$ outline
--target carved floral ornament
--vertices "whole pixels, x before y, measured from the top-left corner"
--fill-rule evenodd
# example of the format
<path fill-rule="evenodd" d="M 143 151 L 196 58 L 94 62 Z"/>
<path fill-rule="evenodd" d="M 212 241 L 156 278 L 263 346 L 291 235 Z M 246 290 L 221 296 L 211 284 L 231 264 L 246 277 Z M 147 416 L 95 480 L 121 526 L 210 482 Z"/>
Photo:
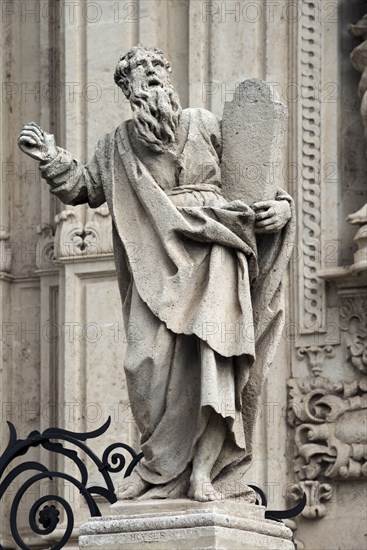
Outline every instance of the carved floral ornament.
<path fill-rule="evenodd" d="M 323 518 L 327 513 L 326 502 L 332 498 L 332 486 L 326 481 L 331 480 L 338 481 L 367 478 L 367 378 L 366 374 L 367 342 L 367 316 L 366 299 L 362 297 L 343 299 L 340 312 L 340 327 L 343 332 L 347 351 L 347 360 L 356 368 L 355 379 L 349 382 L 343 381 L 334 381 L 322 376 L 322 370 L 325 359 L 336 356 L 332 346 L 310 346 L 297 349 L 298 359 L 306 359 L 312 376 L 297 379 L 293 378 L 288 381 L 289 393 L 288 421 L 294 428 L 294 439 L 295 447 L 294 470 L 299 481 L 292 487 L 291 498 L 297 498 L 303 491 L 307 496 L 307 505 L 302 514 L 306 518 Z"/>
<path fill-rule="evenodd" d="M 363 377 L 350 383 L 344 382 L 335 382 L 319 376 L 314 378 L 294 379 L 289 380 L 290 398 L 288 412 L 288 421 L 295 429 L 295 455 L 294 468 L 299 482 L 292 488 L 295 499 L 303 488 L 308 496 L 308 505 L 302 516 L 309 518 L 323 517 L 328 512 L 322 501 L 331 499 L 331 487 L 322 480 L 340 480 L 363 478 L 367 477 L 367 432 L 366 419 L 367 397 L 367 377 Z"/>
<path fill-rule="evenodd" d="M 47 224 L 42 224 L 37 227 L 37 234 L 39 235 L 37 243 L 36 252 L 36 258 L 37 268 L 40 270 L 48 270 L 54 268 L 55 252 L 54 230 L 51 225 Z"/>
<path fill-rule="evenodd" d="M 107 204 L 103 204 L 98 208 L 93 210 L 87 209 L 87 220 L 85 224 L 81 223 L 75 208 L 63 210 L 55 219 L 57 228 L 55 241 L 56 255 L 59 258 L 90 256 L 98 256 L 112 253 L 112 245 L 111 220 Z"/>
<path fill-rule="evenodd" d="M 292 488 L 291 493 L 294 498 L 304 492 L 307 496 L 307 505 L 302 514 L 305 518 L 320 518 L 325 516 L 327 512 L 326 502 L 332 498 L 332 485 L 326 482 L 331 479 L 337 481 L 367 478 L 367 432 L 366 419 L 367 397 L 367 302 L 365 295 L 342 297 L 340 309 L 340 327 L 347 352 L 346 359 L 355 369 L 355 378 L 351 381 L 333 381 L 321 375 L 325 359 L 336 356 L 332 346 L 309 346 L 297 349 L 298 360 L 306 359 L 312 376 L 288 380 L 289 394 L 288 421 L 294 428 L 295 456 L 295 471 L 298 481 Z M 363 42 L 353 50 L 351 57 L 352 64 L 362 75 L 358 92 L 362 101 L 361 110 L 366 136 L 367 132 L 366 116 L 367 14 L 355 25 L 349 25 L 349 32 Z M 350 270 L 355 271 L 364 270 L 366 265 L 365 246 L 366 205 L 356 213 L 348 217 L 348 221 L 362 226 L 354 239 L 359 249 L 354 258 L 355 262 Z"/>
<path fill-rule="evenodd" d="M 335 349 L 331 346 L 310 346 L 297 349 L 298 358 L 307 360 L 311 376 L 288 380 L 289 394 L 288 421 L 294 428 L 295 456 L 294 467 L 299 482 L 292 487 L 292 497 L 297 498 L 301 491 L 305 491 L 308 497 L 308 504 L 302 515 L 307 518 L 320 518 L 326 515 L 327 509 L 325 502 L 331 499 L 332 491 L 326 480 L 358 479 L 367 477 L 367 431 L 366 420 L 367 398 L 367 304 L 364 296 L 343 298 L 340 310 L 340 328 L 344 335 L 348 362 L 356 368 L 355 379 L 351 381 L 334 381 L 322 376 L 322 369 L 326 358 L 335 357 Z"/>
<path fill-rule="evenodd" d="M 340 311 L 340 328 L 345 334 L 345 338 L 347 350 L 347 358 L 354 367 L 364 374 L 367 374 L 367 299 L 362 297 L 356 298 L 347 298 L 342 301 L 342 305 Z"/>
<path fill-rule="evenodd" d="M 112 253 L 111 219 L 109 213 L 107 205 L 105 204 L 94 210 L 88 209 L 86 222 L 82 223 L 78 216 L 77 209 L 73 208 L 65 209 L 55 217 L 56 233 L 51 225 L 43 224 L 36 229 L 39 236 L 37 247 L 37 261 L 38 269 L 46 269 L 55 268 L 54 263 L 54 259 L 81 259 L 85 257 L 95 257 L 108 255 Z"/>
<path fill-rule="evenodd" d="M 324 517 L 327 513 L 327 509 L 325 502 L 330 500 L 333 495 L 333 489 L 331 485 L 327 483 L 321 483 L 317 481 L 311 481 L 302 481 L 292 486 L 291 495 L 294 499 L 298 499 L 299 495 L 306 494 L 307 499 L 307 503 L 302 513 L 303 516 L 309 519 L 320 518 Z"/>
<path fill-rule="evenodd" d="M 299 395 L 300 388 L 293 388 L 297 405 L 293 408 L 296 420 L 295 440 L 299 455 L 298 466 L 298 474 L 301 479 L 315 479 L 321 474 L 327 478 L 338 479 L 367 476 L 367 442 L 365 416 L 364 410 L 367 406 L 366 383 L 355 384 L 354 391 L 342 384 L 342 388 L 334 388 L 333 392 L 325 379 L 324 387 L 309 391 L 307 394 Z M 308 416 L 308 423 L 297 424 L 299 419 L 304 422 Z"/>

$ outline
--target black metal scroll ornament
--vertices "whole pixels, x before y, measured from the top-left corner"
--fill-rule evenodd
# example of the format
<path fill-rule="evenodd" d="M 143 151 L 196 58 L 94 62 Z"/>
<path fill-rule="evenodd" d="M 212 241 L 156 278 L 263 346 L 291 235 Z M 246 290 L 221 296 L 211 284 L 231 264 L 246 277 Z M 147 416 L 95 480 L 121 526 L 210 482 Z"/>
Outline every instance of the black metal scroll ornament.
<path fill-rule="evenodd" d="M 302 513 L 307 503 L 306 493 L 304 492 L 301 499 L 297 505 L 292 508 L 285 510 L 265 510 L 265 518 L 275 521 L 281 522 L 285 519 L 290 519 L 295 517 Z M 254 485 L 248 485 L 256 492 L 258 497 L 255 504 L 261 505 L 267 507 L 267 499 L 266 495 L 263 490 L 258 487 Z M 292 538 L 295 548 L 297 550 L 297 545 L 294 539 L 294 534 Z"/>
<path fill-rule="evenodd" d="M 75 486 L 80 492 L 86 501 L 91 516 L 102 516 L 95 499 L 97 494 L 112 504 L 117 501 L 115 490 L 110 474 L 122 472 L 126 468 L 123 477 L 128 477 L 137 463 L 141 460 L 143 453 L 136 453 L 129 445 L 122 443 L 115 443 L 111 445 L 104 451 L 102 459 L 98 458 L 84 442 L 90 439 L 95 439 L 105 433 L 111 422 L 110 417 L 105 424 L 97 430 L 86 433 L 76 433 L 58 428 L 50 428 L 41 433 L 37 431 L 31 432 L 25 440 L 18 439 L 16 430 L 12 423 L 8 422 L 10 434 L 8 446 L 0 458 L 0 502 L 10 485 L 22 473 L 27 472 L 31 475 L 20 487 L 12 500 L 10 512 L 10 527 L 12 536 L 17 546 L 23 550 L 30 550 L 18 532 L 17 517 L 20 501 L 30 487 L 44 479 L 63 479 Z M 55 530 L 59 522 L 60 511 L 54 503 L 64 510 L 66 518 L 66 524 L 64 533 L 58 543 L 51 548 L 57 550 L 63 548 L 70 538 L 74 525 L 74 514 L 70 503 L 62 496 L 49 494 L 36 500 L 29 512 L 29 524 L 33 532 L 38 535 L 49 535 Z M 26 454 L 30 448 L 40 446 L 49 451 L 66 457 L 72 460 L 79 470 L 80 480 L 67 473 L 56 471 L 52 471 L 42 464 L 34 461 L 25 461 L 14 467 L 5 475 L 5 470 L 10 467 L 15 459 Z M 77 451 L 66 447 L 66 442 L 76 446 L 90 458 L 103 477 L 105 485 L 88 487 L 88 471 L 86 466 L 79 456 Z M 124 455 L 115 450 L 122 449 L 130 455 L 130 460 L 128 464 Z M 39 472 L 32 475 L 31 472 Z M 0 550 L 4 549 L 0 544 Z"/>
<path fill-rule="evenodd" d="M 84 442 L 90 439 L 95 439 L 105 433 L 112 422 L 110 416 L 106 422 L 100 429 L 86 433 L 76 433 L 58 428 L 50 428 L 41 433 L 37 431 L 31 432 L 25 440 L 18 439 L 16 430 L 12 423 L 7 422 L 10 433 L 8 446 L 0 457 L 0 502 L 9 487 L 18 476 L 25 472 L 38 472 L 30 476 L 20 487 L 12 500 L 10 512 L 10 527 L 13 538 L 18 547 L 23 550 L 30 550 L 20 535 L 17 524 L 17 516 L 20 502 L 26 491 L 36 483 L 46 479 L 54 480 L 54 478 L 66 480 L 78 489 L 88 505 L 90 516 L 102 516 L 94 497 L 96 495 L 102 497 L 111 504 L 117 501 L 114 484 L 109 473 L 121 473 L 125 467 L 124 478 L 130 475 L 137 464 L 143 457 L 143 453 L 138 453 L 125 443 L 115 443 L 109 446 L 103 453 L 102 460 L 98 458 Z M 54 532 L 59 522 L 60 511 L 54 503 L 64 510 L 66 521 L 64 533 L 58 543 L 52 546 L 51 550 L 58 550 L 64 547 L 72 535 L 74 524 L 74 514 L 70 504 L 63 496 L 51 494 L 38 498 L 31 507 L 29 514 L 29 524 L 33 532 L 37 535 L 49 535 Z M 42 464 L 34 461 L 25 461 L 12 468 L 12 463 L 15 459 L 26 454 L 30 448 L 40 446 L 49 451 L 66 457 L 72 460 L 79 470 L 80 480 L 67 473 L 56 471 L 52 471 Z M 66 447 L 60 441 L 67 442 L 77 447 L 91 459 L 103 477 L 105 486 L 97 486 L 87 487 L 88 481 L 88 471 L 86 466 L 79 456 L 77 451 Z M 266 511 L 265 518 L 281 521 L 282 519 L 294 517 L 301 513 L 306 503 L 305 495 L 296 507 L 286 511 Z M 257 487 L 252 486 L 260 498 L 257 503 L 266 506 L 266 497 L 263 491 Z M 125 457 L 121 452 L 114 452 L 118 449 L 122 449 L 130 455 L 130 461 L 127 465 Z M 11 468 L 6 475 L 5 469 Z M 0 544 L 0 550 L 4 549 Z"/>

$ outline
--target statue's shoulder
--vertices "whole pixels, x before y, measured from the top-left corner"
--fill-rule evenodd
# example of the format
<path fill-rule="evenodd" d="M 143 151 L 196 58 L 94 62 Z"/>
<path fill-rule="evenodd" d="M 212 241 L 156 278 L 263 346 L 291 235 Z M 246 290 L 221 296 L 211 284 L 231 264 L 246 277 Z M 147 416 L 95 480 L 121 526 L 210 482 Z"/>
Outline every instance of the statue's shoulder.
<path fill-rule="evenodd" d="M 220 139 L 221 133 L 221 122 L 219 118 L 214 114 L 206 109 L 200 108 L 190 108 L 183 111 L 188 114 L 190 118 L 190 123 L 191 127 L 196 127 L 201 134 L 210 135 L 214 135 L 218 139 Z"/>
<path fill-rule="evenodd" d="M 111 140 L 115 140 L 118 134 L 122 135 L 126 132 L 128 132 L 128 130 L 133 119 L 129 119 L 122 122 L 111 132 L 106 134 L 104 137 L 106 141 Z"/>
<path fill-rule="evenodd" d="M 119 132 L 122 125 L 120 125 L 113 130 L 102 135 L 98 140 L 95 147 L 96 150 L 102 150 L 109 146 L 116 139 L 116 135 L 118 131 Z"/>
<path fill-rule="evenodd" d="M 128 126 L 127 126 L 130 120 L 121 123 L 113 130 L 102 135 L 98 140 L 96 144 L 95 149 L 96 153 L 100 155 L 106 155 L 111 152 L 114 148 L 116 144 L 118 136 L 123 137 L 126 133 Z"/>
<path fill-rule="evenodd" d="M 216 123 L 215 124 L 221 123 L 220 122 L 220 120 L 215 114 L 208 110 L 203 108 L 186 108 L 188 109 L 184 109 L 184 112 L 189 115 L 191 119 L 197 120 L 205 123 L 206 122 L 210 124 Z"/>

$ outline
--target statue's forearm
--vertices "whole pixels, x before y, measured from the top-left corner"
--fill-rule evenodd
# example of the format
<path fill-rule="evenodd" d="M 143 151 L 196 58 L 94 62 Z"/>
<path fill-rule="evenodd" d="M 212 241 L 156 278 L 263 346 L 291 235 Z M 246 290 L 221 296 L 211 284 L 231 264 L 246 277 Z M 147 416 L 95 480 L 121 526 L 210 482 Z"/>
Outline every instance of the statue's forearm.
<path fill-rule="evenodd" d="M 104 137 L 99 141 L 93 159 L 88 165 L 84 166 L 73 158 L 71 154 L 56 145 L 54 135 L 46 133 L 37 123 L 29 122 L 23 128 L 18 139 L 18 145 L 23 152 L 40 162 L 41 175 L 51 187 L 51 192 L 57 196 L 66 204 L 75 205 L 87 203 L 92 207 L 97 207 L 104 203 L 105 199 L 101 176 L 104 166 L 104 153 L 103 146 L 105 142 Z"/>
<path fill-rule="evenodd" d="M 102 184 L 100 178 L 98 162 L 94 158 L 90 164 L 85 166 L 75 160 L 69 152 L 61 148 L 58 148 L 58 154 L 51 162 L 40 162 L 40 170 L 43 177 L 51 187 L 51 193 L 55 195 L 64 203 L 75 206 L 80 204 L 87 203 L 92 207 L 99 207 L 105 200 Z"/>

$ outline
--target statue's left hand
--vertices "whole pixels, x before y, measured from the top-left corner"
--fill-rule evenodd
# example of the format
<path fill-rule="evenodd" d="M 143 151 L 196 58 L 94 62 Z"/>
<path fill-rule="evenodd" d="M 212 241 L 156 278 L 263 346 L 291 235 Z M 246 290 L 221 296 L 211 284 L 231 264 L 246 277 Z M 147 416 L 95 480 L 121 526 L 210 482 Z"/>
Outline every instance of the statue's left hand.
<path fill-rule="evenodd" d="M 273 233 L 280 231 L 287 223 L 291 216 L 291 211 L 290 206 L 287 200 L 270 200 L 258 202 L 252 205 L 252 208 L 255 212 L 256 217 L 255 220 L 255 232 L 260 234 Z"/>

